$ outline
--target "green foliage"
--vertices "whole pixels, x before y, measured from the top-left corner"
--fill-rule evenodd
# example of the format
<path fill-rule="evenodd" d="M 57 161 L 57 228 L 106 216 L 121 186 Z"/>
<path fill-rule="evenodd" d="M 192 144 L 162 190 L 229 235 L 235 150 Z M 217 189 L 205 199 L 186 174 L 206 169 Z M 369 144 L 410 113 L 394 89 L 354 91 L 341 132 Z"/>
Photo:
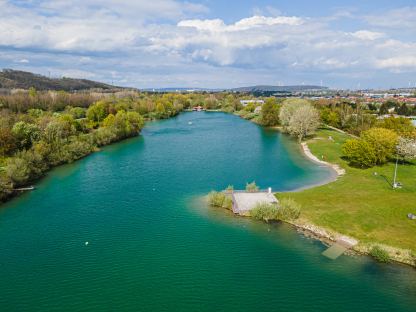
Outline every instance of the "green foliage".
<path fill-rule="evenodd" d="M 29 96 L 33 98 L 37 96 L 37 92 L 35 88 L 34 87 L 30 87 L 28 92 Z"/>
<path fill-rule="evenodd" d="M 226 189 L 225 190 L 225 191 L 230 192 L 232 192 L 234 190 L 234 186 L 232 185 L 228 185 Z"/>
<path fill-rule="evenodd" d="M 301 205 L 291 198 L 281 198 L 279 202 L 278 218 L 281 220 L 285 220 L 286 221 L 298 219 L 300 215 L 301 211 Z"/>
<path fill-rule="evenodd" d="M 262 107 L 261 113 L 261 117 L 260 121 L 263 126 L 275 126 L 279 124 L 279 107 L 277 103 L 275 98 L 268 98 L 265 102 Z"/>
<path fill-rule="evenodd" d="M 393 117 L 388 117 L 390 118 L 385 118 L 377 122 L 377 127 L 382 128 L 388 129 L 392 130 L 398 134 L 398 135 L 406 137 L 412 137 L 416 136 L 416 131 L 410 119 L 405 118 L 401 117 L 397 118 Z"/>
<path fill-rule="evenodd" d="M 387 263 L 391 262 L 390 256 L 389 255 L 387 251 L 378 246 L 374 246 L 370 251 L 370 255 L 376 259 L 378 261 L 383 263 Z"/>
<path fill-rule="evenodd" d="M 98 101 L 87 109 L 86 115 L 87 119 L 91 120 L 91 121 L 99 123 L 103 121 L 108 114 L 108 105 L 106 102 L 102 101 Z"/>
<path fill-rule="evenodd" d="M 323 123 L 334 127 L 339 127 L 341 123 L 340 116 L 338 112 L 339 111 L 331 110 L 330 108 L 326 107 L 320 111 L 320 118 Z"/>
<path fill-rule="evenodd" d="M 6 173 L 15 186 L 23 185 L 27 182 L 38 178 L 43 175 L 47 168 L 47 166 L 43 160 L 42 155 L 33 150 L 29 150 L 27 151 L 22 151 L 17 153 L 16 156 L 7 160 L 6 169 Z"/>
<path fill-rule="evenodd" d="M 29 116 L 37 118 L 41 117 L 44 113 L 45 112 L 41 109 L 29 109 L 27 112 Z"/>
<path fill-rule="evenodd" d="M 4 127 L 0 127 L 0 155 L 10 156 L 13 152 L 15 152 L 17 148 L 17 141 L 10 128 Z"/>
<path fill-rule="evenodd" d="M 367 142 L 363 140 L 357 139 L 350 139 L 345 142 L 342 148 L 342 152 L 348 159 L 351 165 L 359 167 L 366 168 L 372 167 L 377 163 L 377 159 L 374 148 Z"/>
<path fill-rule="evenodd" d="M 398 136 L 394 131 L 382 128 L 373 128 L 363 132 L 360 139 L 347 140 L 342 149 L 344 155 L 345 155 L 352 165 L 364 168 L 368 168 L 377 165 L 385 164 L 389 159 L 393 157 L 396 151 L 396 147 L 398 142 Z"/>
<path fill-rule="evenodd" d="M 28 148 L 31 147 L 34 142 L 40 138 L 40 130 L 38 126 L 22 121 L 20 121 L 13 125 L 12 132 L 15 137 L 17 141 L 17 143 L 20 149 Z"/>
<path fill-rule="evenodd" d="M 72 115 L 74 119 L 86 118 L 86 109 L 81 107 L 75 107 L 67 106 L 66 109 L 67 112 Z"/>
<path fill-rule="evenodd" d="M 265 202 L 262 202 L 257 204 L 254 208 L 250 210 L 250 216 L 258 220 L 263 220 L 267 222 L 271 220 L 279 220 L 279 210 L 278 206 L 274 204 L 270 204 Z"/>
<path fill-rule="evenodd" d="M 279 117 L 284 130 L 290 134 L 297 137 L 300 142 L 304 137 L 312 134 L 317 128 L 319 124 L 319 116 L 318 112 L 307 100 L 299 99 L 289 99 L 284 101 L 282 106 L 280 110 Z"/>
<path fill-rule="evenodd" d="M 246 183 L 246 191 L 251 192 L 255 192 L 259 191 L 259 187 L 256 185 L 255 181 L 254 181 L 250 183 Z"/>
<path fill-rule="evenodd" d="M 361 136 L 362 140 L 366 141 L 371 145 L 375 152 L 376 158 L 376 164 L 384 164 L 394 155 L 396 146 L 398 142 L 398 138 L 397 134 L 393 131 L 388 129 L 380 128 L 373 128 L 363 132 Z"/>
<path fill-rule="evenodd" d="M 225 208 L 231 210 L 232 208 L 232 201 L 230 197 L 225 194 L 226 193 L 213 191 L 208 194 L 208 201 L 210 206 L 215 207 Z"/>

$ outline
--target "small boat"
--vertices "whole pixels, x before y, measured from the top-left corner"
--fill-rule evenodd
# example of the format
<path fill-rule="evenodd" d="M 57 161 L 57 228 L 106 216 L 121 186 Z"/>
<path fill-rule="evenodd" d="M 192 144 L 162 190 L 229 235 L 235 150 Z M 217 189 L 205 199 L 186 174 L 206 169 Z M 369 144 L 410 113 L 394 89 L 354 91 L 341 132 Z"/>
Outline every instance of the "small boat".
<path fill-rule="evenodd" d="M 188 123 L 188 125 L 192 125 L 193 124 L 190 120 Z"/>

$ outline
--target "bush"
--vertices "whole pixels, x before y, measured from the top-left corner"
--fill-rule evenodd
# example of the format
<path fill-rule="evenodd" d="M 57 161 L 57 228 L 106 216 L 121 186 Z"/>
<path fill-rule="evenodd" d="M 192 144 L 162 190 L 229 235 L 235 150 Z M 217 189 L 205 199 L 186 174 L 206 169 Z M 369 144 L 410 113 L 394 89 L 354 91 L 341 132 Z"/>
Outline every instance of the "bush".
<path fill-rule="evenodd" d="M 389 254 L 385 250 L 378 246 L 374 246 L 370 251 L 370 255 L 376 259 L 378 261 L 384 263 L 389 263 L 391 260 Z"/>
<path fill-rule="evenodd" d="M 232 201 L 230 197 L 225 195 L 223 192 L 219 192 L 213 191 L 208 194 L 208 201 L 210 206 L 214 207 L 218 207 L 222 208 L 231 209 L 232 207 Z"/>
<path fill-rule="evenodd" d="M 377 164 L 384 164 L 394 155 L 396 146 L 398 141 L 398 135 L 392 130 L 381 128 L 371 128 L 371 129 L 363 132 L 361 136 L 362 139 L 372 146 L 375 151 L 376 160 Z"/>
<path fill-rule="evenodd" d="M 267 222 L 270 220 L 279 220 L 279 212 L 280 208 L 277 205 L 264 202 L 260 203 L 259 203 L 251 210 L 250 211 L 250 216 L 258 220 L 263 220 Z"/>
<path fill-rule="evenodd" d="M 280 200 L 279 205 L 278 216 L 280 220 L 294 220 L 299 218 L 301 212 L 301 208 L 300 204 L 296 203 L 293 199 L 289 198 L 284 198 Z"/>
<path fill-rule="evenodd" d="M 342 147 L 342 152 L 348 159 L 351 165 L 366 168 L 372 167 L 376 165 L 377 159 L 374 148 L 367 142 L 362 140 L 355 139 L 351 139 L 346 141 Z"/>
<path fill-rule="evenodd" d="M 251 192 L 255 192 L 259 191 L 259 187 L 256 185 L 255 181 L 254 181 L 250 183 L 246 183 L 246 191 Z"/>

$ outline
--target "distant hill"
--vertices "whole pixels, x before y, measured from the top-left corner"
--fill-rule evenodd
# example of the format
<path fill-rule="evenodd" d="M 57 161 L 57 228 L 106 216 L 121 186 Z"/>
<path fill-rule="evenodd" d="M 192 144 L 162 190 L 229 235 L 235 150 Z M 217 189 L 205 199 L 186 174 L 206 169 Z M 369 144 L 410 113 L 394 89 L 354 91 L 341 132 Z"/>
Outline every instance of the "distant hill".
<path fill-rule="evenodd" d="M 40 75 L 28 72 L 9 69 L 0 70 L 0 88 L 7 89 L 11 89 L 15 88 L 20 89 L 28 89 L 32 87 L 36 88 L 38 90 L 58 90 L 71 91 L 93 89 L 103 89 L 107 90 L 116 89 L 120 89 L 120 87 L 116 87 L 103 83 L 85 79 L 63 78 L 50 78 Z"/>
<path fill-rule="evenodd" d="M 165 88 L 149 88 L 141 89 L 142 91 L 153 92 L 167 93 L 170 92 L 217 92 L 227 90 L 225 89 L 220 89 L 200 88 L 194 88 L 188 87 L 190 88 L 182 87 L 169 87 Z"/>
<path fill-rule="evenodd" d="M 249 92 L 253 93 L 258 92 L 300 92 L 310 90 L 324 90 L 329 88 L 325 87 L 324 87 L 312 85 L 305 85 L 283 86 L 276 86 L 260 85 L 256 85 L 258 86 L 253 86 L 243 87 L 231 89 L 232 91 L 239 92 Z"/>

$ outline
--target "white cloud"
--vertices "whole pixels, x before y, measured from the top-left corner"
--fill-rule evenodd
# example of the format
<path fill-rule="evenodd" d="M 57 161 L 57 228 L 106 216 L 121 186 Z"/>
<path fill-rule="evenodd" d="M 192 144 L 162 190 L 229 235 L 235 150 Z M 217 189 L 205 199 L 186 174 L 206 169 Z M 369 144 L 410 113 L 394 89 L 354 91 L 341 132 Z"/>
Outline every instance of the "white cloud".
<path fill-rule="evenodd" d="M 365 16 L 365 20 L 371 25 L 386 28 L 398 28 L 404 31 L 409 31 L 416 32 L 416 6 L 414 7 L 405 7 L 392 10 L 374 15 Z"/>
<path fill-rule="evenodd" d="M 29 60 L 27 59 L 18 59 L 20 60 L 15 60 L 15 62 L 25 64 L 25 63 L 29 63 Z"/>
<path fill-rule="evenodd" d="M 400 56 L 379 60 L 376 63 L 379 68 L 383 68 L 411 70 L 415 70 L 416 68 L 416 56 L 412 55 L 408 56 Z"/>
<path fill-rule="evenodd" d="M 354 37 L 363 40 L 369 40 L 371 41 L 379 39 L 385 37 L 385 34 L 380 32 L 376 32 L 365 30 L 362 30 L 351 33 L 351 35 Z"/>
<path fill-rule="evenodd" d="M 416 28 L 409 27 L 415 22 L 412 9 L 391 11 L 385 14 L 396 19 L 389 21 L 389 25 L 375 16 L 355 17 L 364 22 L 357 31 L 338 22 L 342 18 L 354 19 L 345 13 L 330 17 L 284 16 L 272 8 L 259 9 L 254 16 L 245 17 L 230 23 L 218 18 L 204 19 L 207 8 L 198 4 L 176 0 L 130 1 L 102 0 L 47 1 L 43 0 L 33 1 L 29 5 L 21 6 L 0 0 L 0 67 L 10 67 L 12 63 L 22 68 L 56 72 L 105 79 L 113 78 L 127 84 L 170 83 L 180 82 L 185 85 L 202 84 L 204 80 L 220 85 L 246 81 L 243 77 L 232 78 L 232 74 L 247 74 L 247 81 L 251 76 L 254 82 L 262 82 L 277 75 L 308 78 L 322 75 L 344 77 L 369 77 L 373 73 L 388 75 L 397 71 L 415 73 L 415 60 L 416 42 L 414 36 L 402 37 L 394 27 L 400 14 L 404 15 L 403 32 L 414 32 Z"/>
<path fill-rule="evenodd" d="M 285 25 L 295 26 L 300 25 L 304 22 L 300 17 L 288 17 L 284 16 L 274 17 L 257 16 L 258 15 L 242 19 L 231 25 L 226 25 L 223 21 L 219 19 L 203 20 L 193 19 L 195 20 L 184 20 L 179 22 L 178 25 L 180 27 L 190 27 L 195 29 L 208 31 L 215 32 L 233 32 L 247 30 L 264 26 Z"/>

